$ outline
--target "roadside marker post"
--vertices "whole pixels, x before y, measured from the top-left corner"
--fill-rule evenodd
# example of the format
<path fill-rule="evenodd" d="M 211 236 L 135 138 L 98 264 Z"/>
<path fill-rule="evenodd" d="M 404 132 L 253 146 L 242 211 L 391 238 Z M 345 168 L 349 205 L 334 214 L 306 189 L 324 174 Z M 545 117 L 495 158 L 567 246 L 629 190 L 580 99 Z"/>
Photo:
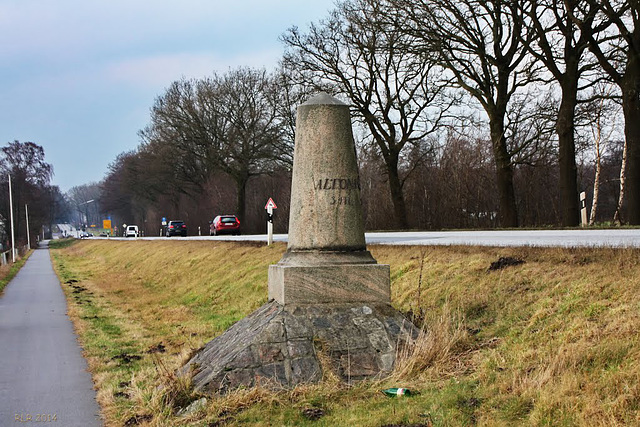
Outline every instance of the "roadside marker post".
<path fill-rule="evenodd" d="M 581 226 L 585 228 L 588 224 L 587 214 L 586 199 L 586 191 L 585 193 L 584 191 L 580 193 L 581 217 Z"/>
<path fill-rule="evenodd" d="M 269 198 L 265 206 L 267 213 L 267 231 L 268 237 L 267 242 L 270 246 L 273 242 L 273 209 L 278 209 L 272 198 Z"/>

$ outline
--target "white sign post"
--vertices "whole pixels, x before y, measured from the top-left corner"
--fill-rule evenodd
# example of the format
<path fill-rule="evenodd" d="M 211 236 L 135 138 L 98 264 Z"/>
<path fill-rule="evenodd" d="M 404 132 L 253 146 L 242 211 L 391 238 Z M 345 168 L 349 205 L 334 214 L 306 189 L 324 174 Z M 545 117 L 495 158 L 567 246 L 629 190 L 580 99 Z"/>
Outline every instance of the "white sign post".
<path fill-rule="evenodd" d="M 273 242 L 273 209 L 278 209 L 271 197 L 265 206 L 267 213 L 267 230 L 268 238 L 267 242 L 270 246 Z"/>

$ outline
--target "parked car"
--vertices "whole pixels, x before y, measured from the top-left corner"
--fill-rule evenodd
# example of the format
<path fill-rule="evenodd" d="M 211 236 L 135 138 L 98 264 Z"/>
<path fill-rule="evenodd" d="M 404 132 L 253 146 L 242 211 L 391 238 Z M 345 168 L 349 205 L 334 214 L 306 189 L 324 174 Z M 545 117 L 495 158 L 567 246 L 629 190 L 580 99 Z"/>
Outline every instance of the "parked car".
<path fill-rule="evenodd" d="M 175 235 L 187 236 L 187 226 L 183 221 L 179 220 L 174 220 L 168 222 L 166 229 L 166 237 L 177 236 Z"/>
<path fill-rule="evenodd" d="M 139 231 L 138 226 L 134 225 L 128 225 L 125 231 L 125 237 L 139 237 Z"/>
<path fill-rule="evenodd" d="M 210 226 L 210 235 L 213 236 L 221 234 L 227 234 L 240 235 L 240 222 L 235 215 L 220 215 L 215 217 L 213 221 L 211 221 Z"/>

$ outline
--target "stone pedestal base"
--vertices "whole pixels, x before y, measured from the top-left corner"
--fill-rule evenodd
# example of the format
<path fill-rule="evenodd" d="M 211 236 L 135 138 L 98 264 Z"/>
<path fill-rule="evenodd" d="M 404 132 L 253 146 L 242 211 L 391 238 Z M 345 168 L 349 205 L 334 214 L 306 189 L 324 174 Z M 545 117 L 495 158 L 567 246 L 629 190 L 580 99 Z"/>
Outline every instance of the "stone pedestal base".
<path fill-rule="evenodd" d="M 374 264 L 353 264 L 310 266 L 292 266 L 275 264 L 269 267 L 268 296 L 269 300 L 274 300 L 283 305 L 298 304 L 351 303 L 355 302 L 385 304 L 390 304 L 390 270 L 389 265 Z"/>
<path fill-rule="evenodd" d="M 259 383 L 268 386 L 289 388 L 302 383 L 319 382 L 323 377 L 323 369 L 329 369 L 347 382 L 388 375 L 394 367 L 397 347 L 417 337 L 418 329 L 388 304 L 326 304 L 299 306 L 290 305 L 284 306 L 272 300 L 236 324 L 202 348 L 181 370 L 182 375 L 193 375 L 195 390 L 207 393 L 222 393 L 240 386 L 250 387 Z"/>

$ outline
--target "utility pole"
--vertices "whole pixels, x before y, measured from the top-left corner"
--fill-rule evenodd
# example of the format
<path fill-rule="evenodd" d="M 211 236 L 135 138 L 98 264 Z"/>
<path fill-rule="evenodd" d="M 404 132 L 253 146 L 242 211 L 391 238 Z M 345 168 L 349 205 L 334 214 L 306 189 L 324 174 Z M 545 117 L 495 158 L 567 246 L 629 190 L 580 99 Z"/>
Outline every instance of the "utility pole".
<path fill-rule="evenodd" d="M 29 251 L 31 249 L 30 244 L 29 222 L 28 210 L 28 206 L 29 205 L 25 204 L 25 209 L 27 233 L 27 247 Z"/>
<path fill-rule="evenodd" d="M 15 252 L 15 247 L 14 226 L 13 211 L 12 198 L 12 194 L 11 179 L 10 174 L 8 174 L 9 182 L 9 190 L 10 212 L 11 230 L 11 234 L 12 256 L 12 261 L 14 264 L 16 259 Z"/>

